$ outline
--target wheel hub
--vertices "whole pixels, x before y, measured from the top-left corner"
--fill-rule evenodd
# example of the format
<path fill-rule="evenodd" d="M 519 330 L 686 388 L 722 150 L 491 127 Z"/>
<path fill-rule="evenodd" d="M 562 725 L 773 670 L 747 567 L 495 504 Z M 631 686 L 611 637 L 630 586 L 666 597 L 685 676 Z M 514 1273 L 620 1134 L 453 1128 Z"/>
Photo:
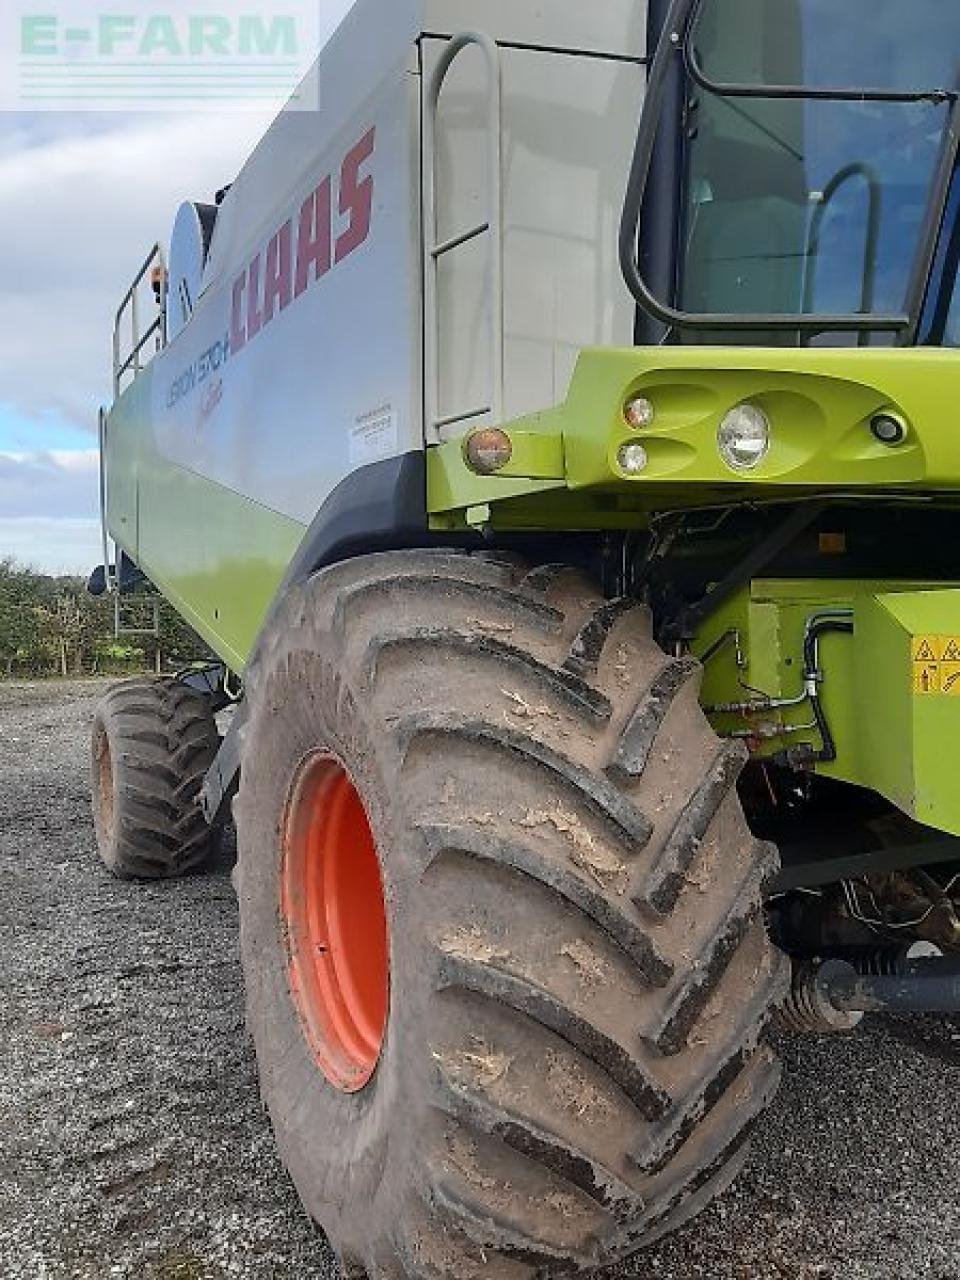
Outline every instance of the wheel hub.
<path fill-rule="evenodd" d="M 281 885 L 281 914 L 284 923 L 291 993 L 314 1058 L 330 1083 L 347 1093 L 359 1092 L 373 1077 L 382 1050 L 389 999 L 388 937 L 383 884 L 376 844 L 361 797 L 341 762 L 330 754 L 318 753 L 302 764 L 292 787 L 285 823 Z"/>

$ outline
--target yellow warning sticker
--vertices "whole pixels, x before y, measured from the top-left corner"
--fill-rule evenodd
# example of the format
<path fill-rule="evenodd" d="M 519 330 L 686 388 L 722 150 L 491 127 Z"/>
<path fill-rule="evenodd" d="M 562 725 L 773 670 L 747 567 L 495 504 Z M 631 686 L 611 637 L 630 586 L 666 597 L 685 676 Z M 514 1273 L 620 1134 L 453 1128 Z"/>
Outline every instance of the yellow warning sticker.
<path fill-rule="evenodd" d="M 922 663 L 938 662 L 940 659 L 939 646 L 935 647 L 936 637 L 919 636 L 913 638 L 913 662 Z"/>
<path fill-rule="evenodd" d="M 912 637 L 912 685 L 914 693 L 922 695 L 934 695 L 960 697 L 960 636 L 923 635 Z"/>
<path fill-rule="evenodd" d="M 913 691 L 917 694 L 934 694 L 940 692 L 939 682 L 939 664 L 915 662 L 913 666 Z"/>

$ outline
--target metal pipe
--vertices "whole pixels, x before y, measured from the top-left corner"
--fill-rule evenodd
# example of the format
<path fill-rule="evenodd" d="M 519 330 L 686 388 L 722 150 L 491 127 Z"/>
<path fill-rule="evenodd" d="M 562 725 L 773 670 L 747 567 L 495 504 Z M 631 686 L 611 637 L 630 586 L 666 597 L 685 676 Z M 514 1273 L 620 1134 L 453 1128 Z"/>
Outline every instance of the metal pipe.
<path fill-rule="evenodd" d="M 677 298 L 684 155 L 685 87 L 682 64 L 673 57 L 668 79 L 664 87 L 664 99 L 651 158 L 651 168 L 641 214 L 638 264 L 641 273 L 655 295 L 673 304 Z M 661 38 L 668 38 L 669 0 L 649 0 L 647 66 L 652 66 Z M 671 330 L 646 309 L 638 306 L 635 333 L 637 345 L 660 345 Z"/>
<path fill-rule="evenodd" d="M 142 368 L 141 355 L 144 347 L 155 332 L 158 337 L 158 351 L 166 346 L 166 297 L 167 289 L 165 256 L 159 243 L 154 245 L 137 274 L 116 312 L 113 333 L 113 386 L 115 399 L 119 396 L 123 375 L 132 371 L 135 377 Z M 139 311 L 137 299 L 137 289 L 155 264 L 161 272 L 161 283 L 159 301 L 159 314 L 141 338 L 139 330 Z M 129 309 L 131 316 L 131 347 L 129 353 L 124 359 L 121 355 L 121 332 L 124 316 Z"/>
<path fill-rule="evenodd" d="M 868 202 L 867 223 L 864 253 L 864 267 L 861 295 L 861 310 L 863 314 L 872 314 L 875 300 L 878 250 L 881 234 L 884 192 L 881 178 L 872 166 L 862 162 L 855 162 L 837 172 L 825 188 L 811 223 L 805 260 L 805 273 L 803 311 L 809 313 L 813 311 L 817 268 L 825 223 L 837 194 L 850 182 L 860 178 L 866 185 Z M 866 346 L 870 344 L 870 335 L 862 332 L 858 338 L 859 345 Z"/>
<path fill-rule="evenodd" d="M 107 518 L 106 464 L 106 439 L 107 417 L 106 410 L 101 406 L 98 416 L 99 472 L 99 497 L 101 536 L 105 586 L 107 593 L 111 593 L 115 586 L 114 575 L 111 571 L 109 551 L 109 536 Z"/>
<path fill-rule="evenodd" d="M 800 693 L 791 697 L 759 697 L 735 702 L 712 704 L 703 708 L 708 715 L 727 714 L 760 714 L 770 711 L 797 707 L 809 701 L 816 703 L 819 699 L 819 689 L 824 677 L 819 664 L 819 638 L 824 632 L 833 631 L 849 634 L 853 631 L 853 613 L 849 610 L 837 610 L 812 615 L 806 622 L 803 645 L 804 658 L 803 687 Z"/>
<path fill-rule="evenodd" d="M 133 282 L 125 294 L 117 310 L 115 317 L 116 323 L 119 324 L 130 300 L 138 286 L 148 273 L 155 260 L 159 258 L 161 266 L 163 263 L 163 251 L 159 243 L 155 243 L 134 278 Z"/>
<path fill-rule="evenodd" d="M 960 1013 L 960 957 L 906 960 L 901 974 L 894 976 L 869 976 L 859 974 L 851 963 L 840 960 L 831 960 L 824 963 L 817 973 L 816 982 L 819 989 L 834 1008 L 842 1012 L 929 1013 Z"/>

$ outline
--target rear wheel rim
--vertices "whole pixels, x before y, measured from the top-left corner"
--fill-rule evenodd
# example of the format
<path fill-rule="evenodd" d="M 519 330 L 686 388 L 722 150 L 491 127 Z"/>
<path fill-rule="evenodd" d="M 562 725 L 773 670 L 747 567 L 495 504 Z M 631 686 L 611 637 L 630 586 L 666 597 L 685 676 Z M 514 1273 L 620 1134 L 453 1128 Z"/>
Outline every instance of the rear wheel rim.
<path fill-rule="evenodd" d="M 388 936 L 384 892 L 377 847 L 362 800 L 343 764 L 331 754 L 318 753 L 302 764 L 292 786 L 286 815 L 282 855 L 281 902 L 290 989 L 308 1043 L 318 1065 L 331 1084 L 347 1093 L 359 1092 L 373 1077 L 382 1051 L 389 1000 Z"/>

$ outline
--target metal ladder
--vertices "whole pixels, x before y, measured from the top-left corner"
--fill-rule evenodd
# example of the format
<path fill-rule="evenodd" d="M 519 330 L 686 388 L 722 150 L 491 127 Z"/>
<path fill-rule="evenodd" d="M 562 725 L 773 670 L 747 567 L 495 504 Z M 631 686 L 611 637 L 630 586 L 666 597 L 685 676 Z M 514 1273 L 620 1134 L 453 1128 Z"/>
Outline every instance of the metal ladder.
<path fill-rule="evenodd" d="M 119 639 L 123 636 L 160 639 L 160 595 L 142 595 L 124 598 L 119 590 L 115 590 L 113 594 L 114 604 L 114 626 L 115 638 Z M 131 617 L 131 613 L 140 613 L 140 605 L 149 612 L 150 625 L 141 625 L 141 617 Z M 128 611 L 124 614 L 125 605 Z"/>
<path fill-rule="evenodd" d="M 444 429 L 491 415 L 495 425 L 504 419 L 504 319 L 502 107 L 502 67 L 499 47 L 489 35 L 481 32 L 463 32 L 452 39 L 445 48 L 427 90 L 423 148 L 423 210 L 425 422 L 428 444 L 442 441 Z M 438 240 L 437 185 L 438 116 L 441 91 L 454 62 L 470 46 L 481 49 L 487 65 L 489 96 L 488 125 L 491 196 L 488 216 L 483 222 L 442 241 Z M 439 267 L 442 259 L 482 237 L 489 237 L 490 330 L 492 387 L 488 403 L 445 414 L 441 412 Z"/>

